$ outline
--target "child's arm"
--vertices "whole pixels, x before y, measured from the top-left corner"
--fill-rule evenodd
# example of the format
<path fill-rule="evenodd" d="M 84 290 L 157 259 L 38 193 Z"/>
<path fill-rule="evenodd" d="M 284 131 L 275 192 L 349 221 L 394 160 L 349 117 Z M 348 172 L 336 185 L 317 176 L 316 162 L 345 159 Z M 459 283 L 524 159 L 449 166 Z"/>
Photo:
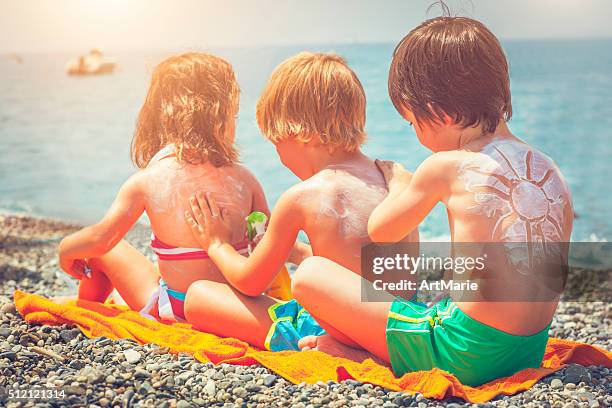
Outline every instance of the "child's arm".
<path fill-rule="evenodd" d="M 251 175 L 255 186 L 253 193 L 253 198 L 252 211 L 259 211 L 265 213 L 270 220 L 270 212 L 263 189 L 255 177 Z M 313 255 L 311 246 L 296 239 L 293 247 L 286 261 L 298 265 L 306 258 Z"/>
<path fill-rule="evenodd" d="M 142 214 L 144 210 L 144 202 L 139 184 L 140 174 L 138 173 L 126 181 L 119 191 L 115 200 L 102 220 L 95 224 L 84 228 L 64 238 L 59 246 L 60 265 L 64 271 L 80 279 L 84 277 L 82 268 L 74 268 L 75 261 L 85 259 L 97 257 L 109 251 L 121 240 Z"/>
<path fill-rule="evenodd" d="M 303 223 L 301 211 L 295 206 L 296 201 L 290 190 L 280 198 L 270 219 L 267 231 L 253 252 L 248 258 L 239 254 L 229 242 L 231 235 L 231 227 L 228 220 L 224 216 L 224 212 L 220 210 L 211 194 L 207 192 L 206 197 L 200 192 L 190 199 L 192 214 L 186 213 L 186 218 L 196 239 L 214 262 L 231 285 L 244 294 L 250 296 L 260 295 L 274 279 L 292 250 L 298 233 Z"/>
<path fill-rule="evenodd" d="M 270 212 L 269 208 L 265 194 L 261 185 L 257 180 L 254 175 L 247 171 L 249 175 L 252 179 L 253 187 L 253 193 L 251 211 L 259 211 L 263 213 L 270 218 Z"/>
<path fill-rule="evenodd" d="M 373 242 L 397 242 L 401 240 L 418 226 L 438 202 L 448 195 L 448 164 L 440 153 L 431 156 L 420 165 L 412 176 L 401 171 L 401 167 L 391 165 L 379 166 L 384 173 L 389 187 L 389 194 L 374 210 L 370 216 L 368 223 L 368 234 Z"/>

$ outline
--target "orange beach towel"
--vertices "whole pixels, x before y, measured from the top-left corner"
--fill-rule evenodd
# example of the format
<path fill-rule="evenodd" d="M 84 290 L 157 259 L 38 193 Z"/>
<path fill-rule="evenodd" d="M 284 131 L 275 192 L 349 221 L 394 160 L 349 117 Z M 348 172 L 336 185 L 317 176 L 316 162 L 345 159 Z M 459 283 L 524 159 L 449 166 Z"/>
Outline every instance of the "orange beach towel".
<path fill-rule="evenodd" d="M 14 297 L 17 310 L 28 323 L 55 325 L 68 324 L 75 325 L 89 338 L 104 336 L 112 339 L 129 338 L 141 343 L 154 343 L 162 347 L 168 347 L 172 353 L 184 352 L 192 354 L 198 360 L 204 362 L 239 364 L 244 365 L 261 364 L 294 383 L 352 379 L 381 386 L 392 390 L 412 393 L 421 392 L 425 397 L 440 399 L 452 396 L 458 397 L 472 403 L 486 402 L 500 394 L 510 395 L 529 389 L 541 378 L 558 370 L 568 363 L 577 363 L 583 365 L 602 365 L 612 369 L 612 352 L 586 344 L 554 338 L 549 339 L 542 365 L 539 369 L 525 369 L 509 377 L 499 379 L 477 387 L 462 385 L 453 375 L 438 369 L 405 374 L 400 378 L 396 378 L 390 369 L 380 365 L 369 359 L 360 363 L 314 351 L 298 352 L 293 351 L 277 352 L 264 351 L 251 347 L 246 343 L 236 339 L 219 337 L 192 329 L 190 325 L 185 323 L 166 324 L 144 318 L 139 313 L 122 306 L 83 301 L 60 306 L 41 296 L 15 291 Z"/>

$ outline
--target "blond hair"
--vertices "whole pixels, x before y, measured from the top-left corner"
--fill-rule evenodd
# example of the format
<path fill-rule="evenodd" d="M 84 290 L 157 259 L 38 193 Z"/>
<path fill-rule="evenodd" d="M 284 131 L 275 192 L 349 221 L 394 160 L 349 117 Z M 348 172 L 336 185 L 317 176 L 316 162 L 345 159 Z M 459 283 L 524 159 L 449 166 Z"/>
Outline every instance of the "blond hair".
<path fill-rule="evenodd" d="M 233 144 L 233 137 L 226 135 L 228 120 L 234 120 L 233 115 L 238 111 L 239 89 L 231 64 L 220 58 L 206 53 L 186 53 L 165 59 L 154 70 L 147 96 L 138 116 L 136 129 L 131 146 L 132 161 L 140 168 L 145 168 L 153 156 L 162 148 L 171 143 L 176 144 L 178 161 L 193 164 L 211 163 L 217 167 L 235 163 L 238 159 L 238 153 Z"/>
<path fill-rule="evenodd" d="M 362 86 L 356 75 L 349 67 L 343 57 L 333 54 L 302 52 L 286 60 L 275 69 L 257 103 L 257 122 L 261 130 L 268 139 L 275 143 L 292 138 L 305 143 L 311 141 L 313 137 L 318 137 L 323 145 L 328 146 L 331 151 L 337 148 L 347 151 L 355 151 L 365 140 L 365 117 L 366 97 Z"/>

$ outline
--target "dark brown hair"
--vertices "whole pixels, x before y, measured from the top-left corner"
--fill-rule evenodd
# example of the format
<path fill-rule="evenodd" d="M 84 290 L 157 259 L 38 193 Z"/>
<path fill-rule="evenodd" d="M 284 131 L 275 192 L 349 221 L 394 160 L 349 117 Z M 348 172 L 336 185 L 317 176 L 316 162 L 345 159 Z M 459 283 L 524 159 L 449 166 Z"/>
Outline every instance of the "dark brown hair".
<path fill-rule="evenodd" d="M 200 164 L 208 162 L 217 167 L 235 163 L 239 157 L 233 143 L 233 135 L 227 135 L 227 122 L 238 112 L 239 88 L 231 65 L 223 59 L 206 53 L 186 53 L 167 58 L 155 68 L 145 101 L 140 111 L 131 147 L 131 156 L 134 163 L 141 168 L 146 167 L 152 157 L 162 148 L 171 143 L 176 144 L 178 161 L 192 164 Z"/>
<path fill-rule="evenodd" d="M 388 86 L 390 96 L 396 109 L 400 112 L 406 108 L 413 112 L 418 122 L 437 122 L 446 114 L 459 124 L 465 127 L 476 126 L 482 123 L 484 132 L 494 132 L 501 119 L 508 121 L 512 115 L 511 96 L 510 92 L 508 64 L 499 41 L 481 22 L 465 17 L 439 17 L 425 21 L 406 35 L 395 48 L 389 74 Z"/>

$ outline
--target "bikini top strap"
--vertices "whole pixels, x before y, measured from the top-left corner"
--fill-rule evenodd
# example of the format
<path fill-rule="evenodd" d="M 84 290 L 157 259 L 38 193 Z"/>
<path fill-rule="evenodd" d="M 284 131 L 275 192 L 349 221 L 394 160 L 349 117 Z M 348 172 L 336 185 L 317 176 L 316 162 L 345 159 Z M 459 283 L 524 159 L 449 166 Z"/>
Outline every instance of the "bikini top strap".
<path fill-rule="evenodd" d="M 162 160 L 168 157 L 176 156 L 177 149 L 176 148 L 175 144 L 171 143 L 162 148 L 152 157 L 147 166 L 148 167 L 152 165 L 152 164 Z"/>

